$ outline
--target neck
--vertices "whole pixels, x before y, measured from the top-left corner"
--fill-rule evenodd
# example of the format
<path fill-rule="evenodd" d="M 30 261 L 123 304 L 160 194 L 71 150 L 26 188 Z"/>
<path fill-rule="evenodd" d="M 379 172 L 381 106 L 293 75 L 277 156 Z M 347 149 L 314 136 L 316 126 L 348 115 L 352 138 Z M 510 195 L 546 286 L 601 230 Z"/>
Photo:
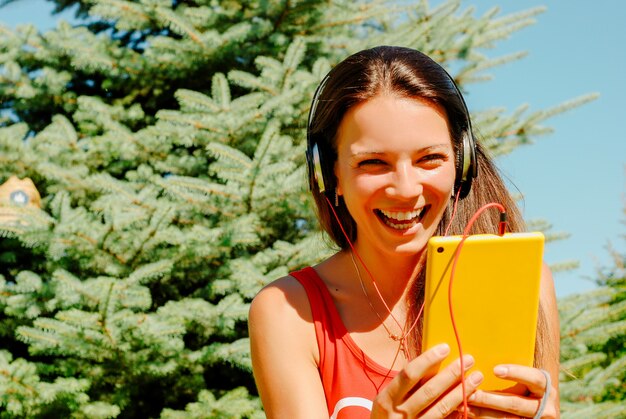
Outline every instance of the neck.
<path fill-rule="evenodd" d="M 356 253 L 354 256 L 363 274 L 363 280 L 368 288 L 372 287 L 374 281 L 376 286 L 387 304 L 391 307 L 395 306 L 402 300 L 404 300 L 409 290 L 409 285 L 412 279 L 417 275 L 419 268 L 418 262 L 421 256 L 421 252 L 417 254 L 395 254 L 391 255 L 383 253 L 374 248 L 362 245 L 357 241 L 355 244 Z M 367 271 L 363 265 L 367 266 Z"/>

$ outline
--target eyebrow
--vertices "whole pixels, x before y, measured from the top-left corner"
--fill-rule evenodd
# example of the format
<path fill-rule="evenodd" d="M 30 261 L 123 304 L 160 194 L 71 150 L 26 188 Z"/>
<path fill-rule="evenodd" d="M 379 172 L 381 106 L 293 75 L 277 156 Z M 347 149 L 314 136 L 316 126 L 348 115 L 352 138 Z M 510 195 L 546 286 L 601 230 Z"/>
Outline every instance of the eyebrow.
<path fill-rule="evenodd" d="M 359 158 L 365 156 L 383 156 L 387 154 L 386 152 L 378 151 L 364 151 L 362 152 L 358 152 L 350 155 L 350 159 L 354 159 Z M 440 150 L 446 148 L 448 144 L 442 143 L 443 144 L 438 144 L 425 147 L 413 151 L 418 154 L 427 153 L 427 152 Z"/>

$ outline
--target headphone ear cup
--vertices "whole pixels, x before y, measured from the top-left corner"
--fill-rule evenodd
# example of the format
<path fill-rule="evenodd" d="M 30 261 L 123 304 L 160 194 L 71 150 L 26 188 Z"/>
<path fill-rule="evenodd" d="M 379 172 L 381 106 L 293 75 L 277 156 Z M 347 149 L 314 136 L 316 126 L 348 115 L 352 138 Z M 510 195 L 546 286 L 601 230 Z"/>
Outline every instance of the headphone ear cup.
<path fill-rule="evenodd" d="M 478 173 L 478 166 L 476 154 L 476 141 L 471 130 L 468 136 L 468 145 L 467 149 L 469 152 L 469 164 L 467 176 L 470 182 L 477 177 Z"/>
<path fill-rule="evenodd" d="M 306 151 L 307 164 L 309 172 L 309 186 L 312 192 L 314 190 L 314 186 L 316 183 L 320 193 L 324 193 L 326 187 L 324 179 L 320 152 L 319 151 L 318 143 L 313 140 L 311 132 L 312 123 L 315 118 L 319 98 L 330 76 L 328 73 L 322 80 L 315 90 L 309 111 L 307 125 L 307 153 Z"/>
<path fill-rule="evenodd" d="M 317 184 L 320 193 L 324 193 L 326 189 L 326 185 L 325 185 L 320 155 L 318 145 L 319 144 L 315 143 L 312 148 L 312 159 L 313 173 L 313 177 Z"/>
<path fill-rule="evenodd" d="M 456 156 L 456 170 L 455 193 L 459 193 L 461 198 L 467 196 L 471 188 L 472 181 L 477 175 L 477 170 L 475 144 L 474 138 L 470 128 L 469 132 L 464 132 L 460 146 Z"/>
<path fill-rule="evenodd" d="M 455 196 L 459 191 L 463 184 L 463 168 L 464 146 L 464 141 L 461 141 L 458 148 L 455 158 Z"/>

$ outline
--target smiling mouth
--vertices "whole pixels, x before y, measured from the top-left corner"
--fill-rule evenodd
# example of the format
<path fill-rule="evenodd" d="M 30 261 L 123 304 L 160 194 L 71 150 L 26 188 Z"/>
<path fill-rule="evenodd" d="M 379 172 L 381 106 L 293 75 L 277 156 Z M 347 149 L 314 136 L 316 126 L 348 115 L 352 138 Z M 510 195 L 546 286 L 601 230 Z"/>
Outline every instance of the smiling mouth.
<path fill-rule="evenodd" d="M 406 230 L 411 228 L 418 224 L 424 217 L 430 208 L 429 204 L 420 209 L 411 211 L 389 211 L 378 209 L 374 211 L 380 220 L 386 225 L 397 230 Z"/>

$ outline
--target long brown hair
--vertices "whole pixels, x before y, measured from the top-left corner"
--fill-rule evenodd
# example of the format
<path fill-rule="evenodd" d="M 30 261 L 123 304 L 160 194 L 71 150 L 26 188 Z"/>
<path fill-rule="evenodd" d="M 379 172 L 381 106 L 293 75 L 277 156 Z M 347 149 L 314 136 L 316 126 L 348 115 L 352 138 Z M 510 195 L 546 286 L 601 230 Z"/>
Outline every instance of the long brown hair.
<path fill-rule="evenodd" d="M 439 105 L 445 110 L 455 156 L 462 148 L 462 139 L 472 127 L 465 105 L 458 89 L 449 75 L 441 66 L 424 54 L 416 50 L 400 47 L 380 46 L 353 54 L 333 68 L 326 78 L 315 104 L 316 108 L 310 121 L 307 135 L 309 143 L 317 144 L 321 158 L 326 198 L 320 191 L 313 170 L 309 170 L 309 179 L 321 226 L 331 239 L 343 250 L 349 249 L 348 239 L 352 242 L 356 241 L 357 230 L 355 222 L 341 198 L 336 209 L 337 215 L 347 234 L 347 239 L 328 206 L 327 198 L 333 200 L 337 182 L 333 170 L 337 159 L 337 130 L 345 114 L 349 109 L 378 95 L 389 94 L 404 98 L 420 99 Z M 508 230 L 512 232 L 524 231 L 525 225 L 520 212 L 486 150 L 478 143 L 475 148 L 478 177 L 474 180 L 468 195 L 459 201 L 456 216 L 451 220 L 453 201 L 449 202 L 435 234 L 443 236 L 444 230 L 450 223 L 449 234 L 460 234 L 473 214 L 486 203 L 497 202 L 507 208 Z M 425 271 L 422 258 L 422 268 L 411 283 L 412 297 L 409 302 L 408 324 L 412 324 L 424 298 L 423 288 Z M 494 211 L 486 213 L 478 219 L 473 228 L 472 233 L 496 233 L 500 215 Z M 538 335 L 538 348 L 545 337 L 545 317 L 541 308 Z M 413 337 L 413 347 L 417 353 L 421 353 L 421 324 Z"/>

